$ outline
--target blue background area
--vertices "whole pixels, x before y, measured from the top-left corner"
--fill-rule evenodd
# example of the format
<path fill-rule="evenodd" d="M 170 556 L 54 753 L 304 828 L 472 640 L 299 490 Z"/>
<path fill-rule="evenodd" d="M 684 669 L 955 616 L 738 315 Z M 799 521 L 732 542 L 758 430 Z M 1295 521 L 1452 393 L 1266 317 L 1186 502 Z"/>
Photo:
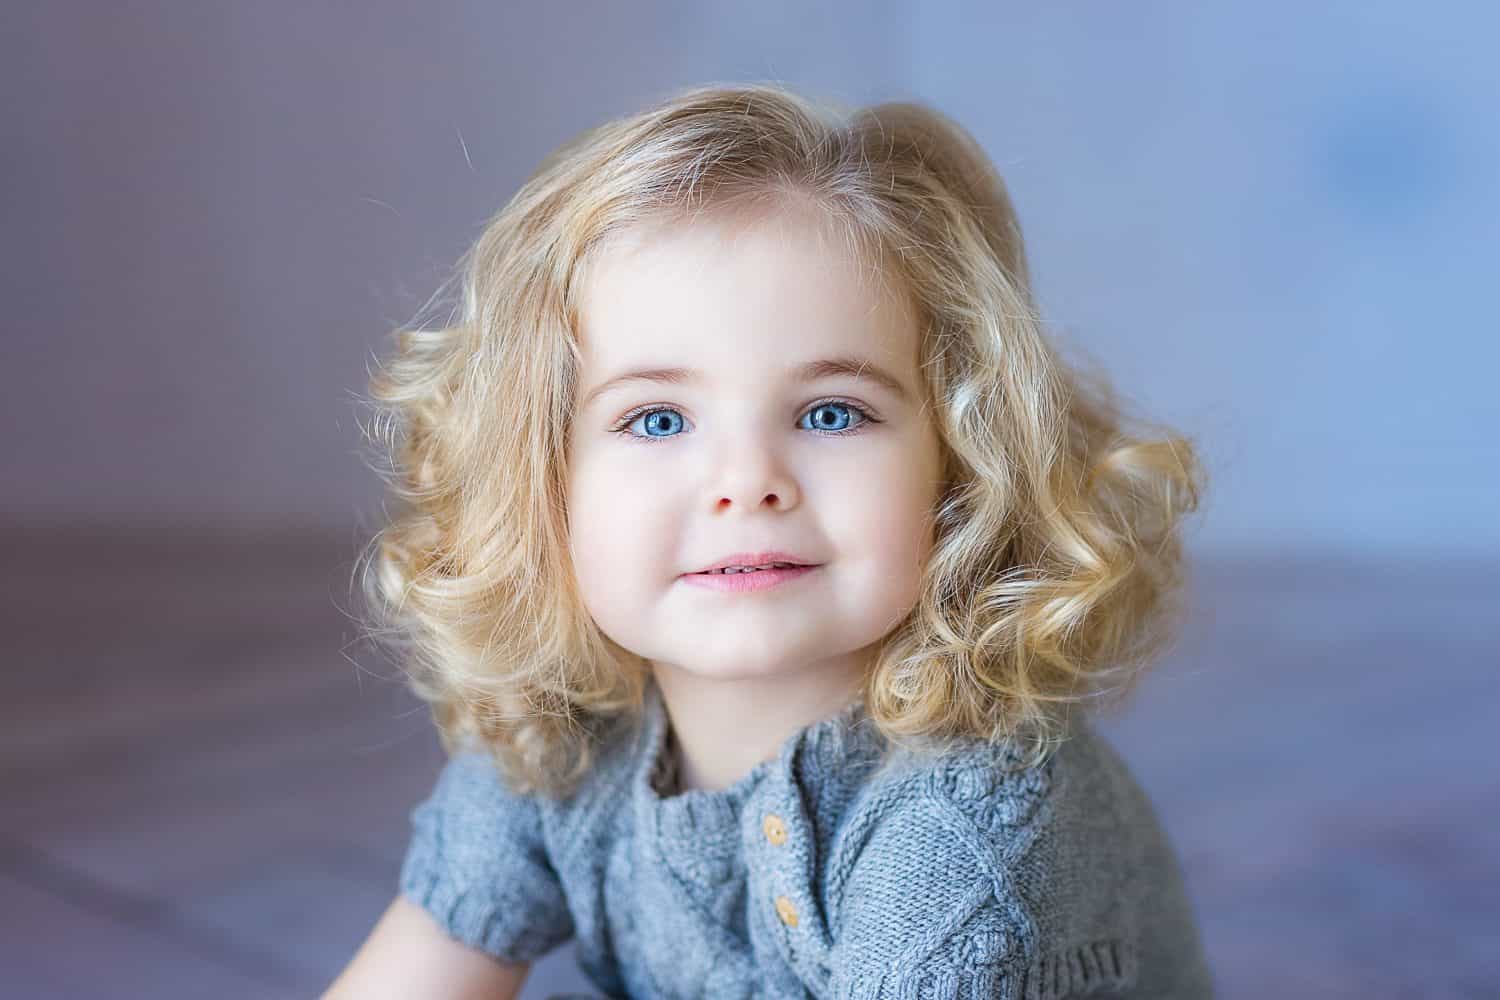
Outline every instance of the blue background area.
<path fill-rule="evenodd" d="M 392 2 L 362 5 L 359 19 L 334 6 L 191 5 L 93 10 L 38 4 L 11 9 L 1 45 L 8 141 L 3 259 L 7 369 L 24 372 L 0 402 L 6 425 L 32 428 L 0 449 L 1 512 L 22 518 L 345 523 L 374 509 L 378 487 L 357 459 L 350 393 L 363 388 L 365 353 L 413 315 L 469 240 L 544 154 L 570 134 L 690 83 L 771 78 L 840 102 L 919 98 L 948 111 L 976 134 L 1008 179 L 1025 226 L 1041 299 L 1060 340 L 1104 362 L 1127 401 L 1197 439 L 1215 478 L 1192 544 L 1227 549 L 1336 548 L 1461 555 L 1497 550 L 1497 350 L 1490 298 L 1497 225 L 1497 64 L 1486 56 L 1500 17 L 1482 4 L 1000 5 L 985 3 L 533 6 L 439 5 L 425 15 Z"/>

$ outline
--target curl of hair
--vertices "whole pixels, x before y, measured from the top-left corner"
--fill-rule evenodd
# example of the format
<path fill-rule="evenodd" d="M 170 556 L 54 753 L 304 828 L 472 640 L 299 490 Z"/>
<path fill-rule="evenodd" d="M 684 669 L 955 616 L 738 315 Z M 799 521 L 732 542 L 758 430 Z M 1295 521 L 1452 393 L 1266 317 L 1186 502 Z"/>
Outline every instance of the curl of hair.
<path fill-rule="evenodd" d="M 396 349 L 370 378 L 368 438 L 383 459 L 376 466 L 397 505 L 356 566 L 374 616 L 370 631 L 394 646 L 416 693 L 429 703 L 447 748 L 477 740 L 516 789 L 565 796 L 591 766 L 602 724 L 640 712 L 648 675 L 646 662 L 601 634 L 583 604 L 571 573 L 564 502 L 569 423 L 579 370 L 578 303 L 589 260 L 608 237 L 638 223 L 688 217 L 710 208 L 799 199 L 820 209 L 872 274 L 901 283 L 922 323 L 921 369 L 942 445 L 945 478 L 917 603 L 883 640 L 863 693 L 869 714 L 893 747 L 941 752 L 960 740 L 1019 741 L 1034 764 L 1065 738 L 1072 711 L 1126 692 L 1174 633 L 1183 568 L 1180 520 L 1198 505 L 1204 475 L 1189 441 L 1180 435 L 1132 436 L 1108 387 L 1065 364 L 1046 338 L 1033 300 L 1020 227 L 1003 182 L 975 140 L 952 120 L 924 104 L 890 103 L 851 111 L 816 105 L 775 84 L 696 86 L 639 114 L 590 129 L 549 156 L 486 227 L 461 261 L 462 296 L 446 323 L 396 331 Z"/>

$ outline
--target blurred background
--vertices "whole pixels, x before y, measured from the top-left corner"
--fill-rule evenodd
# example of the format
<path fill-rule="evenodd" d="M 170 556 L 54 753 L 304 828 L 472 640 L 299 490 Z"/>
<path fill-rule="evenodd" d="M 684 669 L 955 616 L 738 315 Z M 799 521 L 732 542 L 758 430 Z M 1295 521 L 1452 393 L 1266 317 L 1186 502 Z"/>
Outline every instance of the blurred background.
<path fill-rule="evenodd" d="M 436 290 L 468 243 L 546 153 L 578 131 L 701 82 L 776 81 L 835 102 L 922 99 L 968 126 L 1002 170 L 1024 224 L 1039 297 L 1059 340 L 1099 360 L 1129 404 L 1198 441 L 1212 481 L 1188 539 L 1193 556 L 1189 624 L 1129 707 L 1101 723 L 1154 799 L 1181 853 L 1222 997 L 1474 997 L 1500 994 L 1499 783 L 1491 742 L 1500 695 L 1497 340 L 1492 298 L 1500 208 L 1495 7 L 1474 3 L 826 4 L 80 3 L 20 0 L 0 10 L 0 293 L 4 297 L 0 469 L 0 994 L 21 997 L 316 996 L 347 962 L 393 894 L 411 811 L 443 760 L 428 715 L 360 637 L 350 571 L 381 514 L 378 479 L 361 463 L 357 404 L 370 361 Z M 536 965 L 523 997 L 587 988 L 566 945 Z"/>

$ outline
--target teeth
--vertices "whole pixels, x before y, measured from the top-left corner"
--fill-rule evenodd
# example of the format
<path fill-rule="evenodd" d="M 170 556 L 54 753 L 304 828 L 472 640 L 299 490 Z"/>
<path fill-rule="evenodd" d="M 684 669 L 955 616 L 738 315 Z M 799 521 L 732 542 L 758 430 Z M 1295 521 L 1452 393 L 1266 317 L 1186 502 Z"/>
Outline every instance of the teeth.
<path fill-rule="evenodd" d="M 745 573 L 758 571 L 773 568 L 790 568 L 795 564 L 783 563 L 778 562 L 761 566 L 749 567 L 726 567 L 722 569 L 712 570 L 707 572 L 714 574 L 722 574 Z"/>

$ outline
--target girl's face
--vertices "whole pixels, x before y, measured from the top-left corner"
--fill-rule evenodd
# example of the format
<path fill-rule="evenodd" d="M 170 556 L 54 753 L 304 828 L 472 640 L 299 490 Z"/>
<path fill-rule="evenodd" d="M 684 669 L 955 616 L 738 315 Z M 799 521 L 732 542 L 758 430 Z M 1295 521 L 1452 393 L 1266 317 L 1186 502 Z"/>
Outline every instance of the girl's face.
<path fill-rule="evenodd" d="M 579 332 L 584 359 L 569 440 L 567 501 L 571 555 L 581 594 L 597 625 L 617 644 L 649 660 L 707 679 L 738 680 L 825 670 L 857 677 L 868 666 L 878 642 L 904 617 L 917 600 L 919 573 L 932 544 L 932 513 L 941 486 L 938 438 L 924 407 L 916 319 L 903 297 L 861 272 L 811 212 L 788 206 L 767 217 L 721 212 L 620 234 L 597 257 L 583 292 Z M 737 553 L 786 552 L 818 567 L 770 588 L 736 591 L 697 586 L 689 576 Z M 627 372 L 678 368 L 676 375 L 625 379 Z M 851 363 L 863 376 L 824 363 Z"/>

